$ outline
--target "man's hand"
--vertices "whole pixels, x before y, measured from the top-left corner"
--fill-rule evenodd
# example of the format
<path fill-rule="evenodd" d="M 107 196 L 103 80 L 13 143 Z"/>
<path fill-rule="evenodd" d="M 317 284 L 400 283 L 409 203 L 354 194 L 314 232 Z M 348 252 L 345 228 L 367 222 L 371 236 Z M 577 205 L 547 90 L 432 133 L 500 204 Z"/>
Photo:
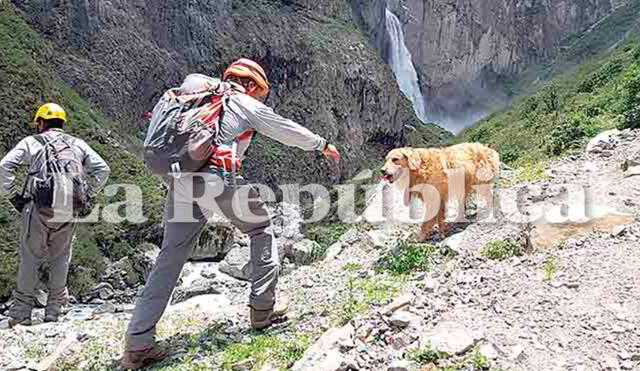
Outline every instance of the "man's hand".
<path fill-rule="evenodd" d="M 19 194 L 15 194 L 9 201 L 13 206 L 19 213 L 23 213 L 22 212 L 25 206 L 29 201 L 29 200 L 25 198 L 21 195 Z"/>
<path fill-rule="evenodd" d="M 327 144 L 325 148 L 322 153 L 326 158 L 330 158 L 338 162 L 340 161 L 340 154 L 336 148 L 336 147 L 331 144 Z"/>

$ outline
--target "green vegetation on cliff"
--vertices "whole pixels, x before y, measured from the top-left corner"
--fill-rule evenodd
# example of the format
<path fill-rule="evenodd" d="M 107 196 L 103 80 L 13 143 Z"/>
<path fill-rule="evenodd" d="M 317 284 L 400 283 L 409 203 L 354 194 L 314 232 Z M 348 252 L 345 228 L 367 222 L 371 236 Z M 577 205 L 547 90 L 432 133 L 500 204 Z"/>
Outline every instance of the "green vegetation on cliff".
<path fill-rule="evenodd" d="M 146 171 L 144 164 L 120 144 L 124 138 L 118 138 L 118 125 L 94 109 L 48 67 L 47 62 L 57 57 L 55 48 L 31 29 L 12 6 L 6 3 L 0 3 L 0 93 L 0 156 L 9 150 L 22 138 L 33 133 L 27 124 L 32 120 L 33 114 L 39 105 L 48 101 L 59 102 L 70 114 L 69 131 L 87 141 L 111 165 L 112 173 L 109 184 L 134 183 L 142 187 L 144 198 L 142 208 L 149 219 L 146 223 L 133 225 L 101 223 L 81 225 L 75 242 L 70 281 L 72 293 L 78 294 L 91 287 L 100 272 L 102 257 L 109 256 L 113 247 L 117 244 L 120 250 L 126 245 L 132 251 L 152 225 L 159 223 L 161 215 L 160 207 L 163 190 L 159 182 Z M 4 236 L 0 245 L 0 300 L 8 296 L 14 284 L 17 261 L 20 226 L 19 216 L 3 197 L 0 201 L 0 233 Z M 98 203 L 113 203 L 124 198 L 121 189 L 114 197 L 100 196 Z"/>
<path fill-rule="evenodd" d="M 634 39 L 630 39 L 609 52 L 584 63 L 571 72 L 559 76 L 532 95 L 520 99 L 503 110 L 494 113 L 461 134 L 457 141 L 477 141 L 493 145 L 500 153 L 503 161 L 511 165 L 534 169 L 535 165 L 582 148 L 588 139 L 607 129 L 640 127 L 640 42 Z"/>

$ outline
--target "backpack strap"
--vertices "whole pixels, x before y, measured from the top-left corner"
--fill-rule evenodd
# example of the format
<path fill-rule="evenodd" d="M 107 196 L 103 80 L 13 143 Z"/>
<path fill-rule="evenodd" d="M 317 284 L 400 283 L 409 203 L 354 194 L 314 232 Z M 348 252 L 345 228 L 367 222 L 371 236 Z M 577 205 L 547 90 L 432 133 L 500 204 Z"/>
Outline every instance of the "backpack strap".
<path fill-rule="evenodd" d="M 49 165 L 57 167 L 55 170 L 58 171 L 62 171 L 58 164 L 51 160 L 58 160 L 58 152 L 53 144 L 55 141 L 59 141 L 63 142 L 66 146 L 71 147 L 68 141 L 66 141 L 64 137 L 64 133 L 57 136 L 52 140 L 47 139 L 44 135 L 40 134 L 34 136 L 34 139 L 40 143 L 43 147 L 44 154 L 45 158 L 45 163 L 48 169 Z"/>
<path fill-rule="evenodd" d="M 44 135 L 39 134 L 38 135 L 34 135 L 33 138 L 37 141 L 44 147 L 46 147 L 48 143 L 47 144 L 47 140 L 42 136 Z"/>

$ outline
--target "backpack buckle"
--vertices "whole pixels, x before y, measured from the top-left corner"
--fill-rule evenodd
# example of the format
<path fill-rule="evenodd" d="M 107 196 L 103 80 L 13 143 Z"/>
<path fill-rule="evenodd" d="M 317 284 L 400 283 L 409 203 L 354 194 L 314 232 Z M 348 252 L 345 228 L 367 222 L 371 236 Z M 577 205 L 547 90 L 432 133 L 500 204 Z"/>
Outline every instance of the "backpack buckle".
<path fill-rule="evenodd" d="M 171 164 L 171 172 L 176 179 L 182 178 L 181 177 L 181 168 L 179 162 L 176 162 Z"/>

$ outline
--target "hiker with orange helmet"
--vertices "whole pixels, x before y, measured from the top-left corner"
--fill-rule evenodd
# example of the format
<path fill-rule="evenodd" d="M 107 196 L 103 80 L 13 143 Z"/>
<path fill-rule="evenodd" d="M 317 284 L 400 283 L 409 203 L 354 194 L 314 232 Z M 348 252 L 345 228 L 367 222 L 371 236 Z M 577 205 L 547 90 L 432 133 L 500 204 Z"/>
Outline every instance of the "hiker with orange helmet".
<path fill-rule="evenodd" d="M 276 307 L 276 286 L 280 269 L 278 252 L 271 229 L 271 221 L 264 203 L 255 189 L 236 173 L 241 165 L 255 131 L 289 146 L 293 146 L 309 151 L 319 150 L 327 157 L 339 161 L 339 152 L 323 138 L 300 125 L 279 115 L 259 100 L 269 94 L 269 83 L 264 70 L 258 63 L 247 59 L 240 59 L 229 66 L 223 73 L 223 82 L 204 75 L 189 75 L 174 95 L 184 97 L 204 91 L 218 90 L 223 91 L 199 112 L 203 122 L 215 125 L 216 133 L 209 158 L 200 172 L 219 175 L 222 191 L 215 199 L 215 205 L 203 205 L 194 202 L 193 194 L 205 194 L 210 184 L 201 177 L 189 178 L 192 183 L 186 183 L 185 175 L 168 179 L 169 190 L 165 206 L 165 225 L 162 247 L 142 293 L 137 299 L 134 315 L 127 330 L 124 355 L 121 361 L 121 367 L 129 369 L 139 369 L 164 358 L 167 354 L 155 345 L 155 335 L 156 325 L 165 310 L 182 269 L 191 254 L 208 219 L 216 212 L 220 212 L 235 226 L 250 237 L 250 271 L 251 291 L 249 300 L 251 327 L 259 330 L 271 326 L 274 320 L 286 313 L 286 306 L 279 302 Z M 243 198 L 247 203 L 250 220 L 236 213 L 234 195 Z M 178 221 L 176 215 L 185 215 L 194 220 L 190 222 Z M 179 163 L 174 163 L 171 167 L 180 168 Z M 159 109 L 159 115 L 164 111 Z"/>
<path fill-rule="evenodd" d="M 31 126 L 37 129 L 38 134 L 23 138 L 0 162 L 0 193 L 8 195 L 15 209 L 22 214 L 23 233 L 20 243 L 20 259 L 13 304 L 9 312 L 9 326 L 30 325 L 35 296 L 36 286 L 39 281 L 39 270 L 45 263 L 48 267 L 48 279 L 46 283 L 48 292 L 44 322 L 57 322 L 67 299 L 67 278 L 71 254 L 71 244 L 76 226 L 72 213 L 64 213 L 67 204 L 79 208 L 87 206 L 88 202 L 106 183 L 110 170 L 105 161 L 84 141 L 65 133 L 64 128 L 68 116 L 62 107 L 54 103 L 48 103 L 39 107 Z M 15 185 L 17 169 L 26 164 L 29 169 L 21 192 Z M 64 184 L 73 186 L 65 188 Z M 57 207 L 64 203 L 64 207 Z"/>

